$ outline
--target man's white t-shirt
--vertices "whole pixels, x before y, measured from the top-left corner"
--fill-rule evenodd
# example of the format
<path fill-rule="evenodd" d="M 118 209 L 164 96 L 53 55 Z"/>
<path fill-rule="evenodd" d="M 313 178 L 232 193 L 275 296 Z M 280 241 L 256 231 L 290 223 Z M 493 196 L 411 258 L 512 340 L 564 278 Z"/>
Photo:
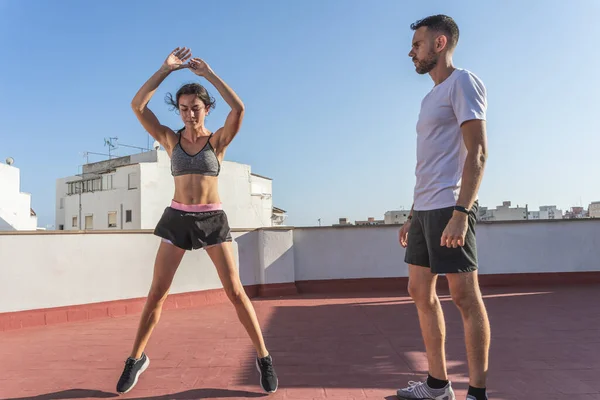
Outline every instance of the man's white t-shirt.
<path fill-rule="evenodd" d="M 416 183 L 414 193 L 414 210 L 431 210 L 455 206 L 460 191 L 463 169 L 467 153 L 460 127 L 466 121 L 475 119 L 486 120 L 487 99 L 485 86 L 479 78 L 469 71 L 457 67 L 449 77 L 430 91 L 422 101 L 417 126 L 417 148 Z"/>

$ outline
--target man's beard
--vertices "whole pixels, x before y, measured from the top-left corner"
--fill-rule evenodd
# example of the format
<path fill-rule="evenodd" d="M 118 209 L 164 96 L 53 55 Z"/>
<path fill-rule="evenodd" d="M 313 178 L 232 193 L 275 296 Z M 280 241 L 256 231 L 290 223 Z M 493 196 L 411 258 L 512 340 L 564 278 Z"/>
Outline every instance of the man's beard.
<path fill-rule="evenodd" d="M 421 60 L 417 61 L 416 66 L 416 72 L 419 74 L 426 74 L 428 73 L 437 65 L 439 57 L 434 53 L 430 52 L 427 57 L 423 60 Z"/>

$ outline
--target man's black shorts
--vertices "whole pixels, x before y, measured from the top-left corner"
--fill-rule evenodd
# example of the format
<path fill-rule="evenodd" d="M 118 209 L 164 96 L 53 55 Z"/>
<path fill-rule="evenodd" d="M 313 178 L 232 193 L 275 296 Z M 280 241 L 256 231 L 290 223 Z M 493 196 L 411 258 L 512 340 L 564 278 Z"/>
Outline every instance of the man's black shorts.
<path fill-rule="evenodd" d="M 455 248 L 440 245 L 442 234 L 454 211 L 453 207 L 423 211 L 414 211 L 411 225 L 408 234 L 408 242 L 405 254 L 405 263 L 430 268 L 432 273 L 439 274 L 470 272 L 478 269 L 478 264 L 475 228 L 477 219 L 478 203 L 476 202 L 470 211 L 468 217 L 468 229 L 466 234 L 464 246 Z"/>

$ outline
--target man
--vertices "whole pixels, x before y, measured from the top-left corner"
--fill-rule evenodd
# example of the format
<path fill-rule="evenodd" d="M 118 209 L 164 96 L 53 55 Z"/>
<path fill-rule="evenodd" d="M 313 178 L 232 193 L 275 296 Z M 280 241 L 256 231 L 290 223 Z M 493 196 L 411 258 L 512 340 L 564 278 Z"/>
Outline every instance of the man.
<path fill-rule="evenodd" d="M 453 66 L 452 55 L 459 39 L 459 29 L 451 17 L 436 14 L 410 25 L 414 32 L 412 48 L 409 53 L 419 74 L 429 74 L 435 85 L 422 101 L 417 126 L 417 158 L 414 200 L 409 219 L 399 232 L 399 243 L 406 248 L 405 262 L 409 265 L 409 292 L 417 307 L 421 330 L 427 354 L 429 374 L 425 382 L 410 382 L 409 387 L 396 391 L 399 399 L 421 399 L 454 400 L 455 396 L 447 374 L 445 354 L 445 321 L 435 289 L 438 273 L 446 275 L 453 301 L 461 312 L 464 328 L 470 379 L 467 400 L 486 400 L 486 382 L 490 336 L 489 322 L 479 287 L 477 272 L 478 267 L 474 227 L 478 208 L 477 194 L 481 181 L 487 156 L 485 123 L 487 103 L 485 87 L 478 77 L 466 70 Z"/>

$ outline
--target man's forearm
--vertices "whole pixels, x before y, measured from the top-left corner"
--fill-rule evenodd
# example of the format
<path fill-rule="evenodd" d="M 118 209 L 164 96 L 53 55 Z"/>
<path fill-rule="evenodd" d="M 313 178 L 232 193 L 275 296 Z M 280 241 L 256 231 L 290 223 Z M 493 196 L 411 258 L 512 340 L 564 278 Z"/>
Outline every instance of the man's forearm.
<path fill-rule="evenodd" d="M 469 153 L 466 158 L 463 171 L 459 196 L 456 205 L 464 207 L 468 210 L 470 210 L 476 200 L 478 191 L 483 177 L 485 165 L 485 155 L 480 150 L 474 153 L 476 154 Z"/>

